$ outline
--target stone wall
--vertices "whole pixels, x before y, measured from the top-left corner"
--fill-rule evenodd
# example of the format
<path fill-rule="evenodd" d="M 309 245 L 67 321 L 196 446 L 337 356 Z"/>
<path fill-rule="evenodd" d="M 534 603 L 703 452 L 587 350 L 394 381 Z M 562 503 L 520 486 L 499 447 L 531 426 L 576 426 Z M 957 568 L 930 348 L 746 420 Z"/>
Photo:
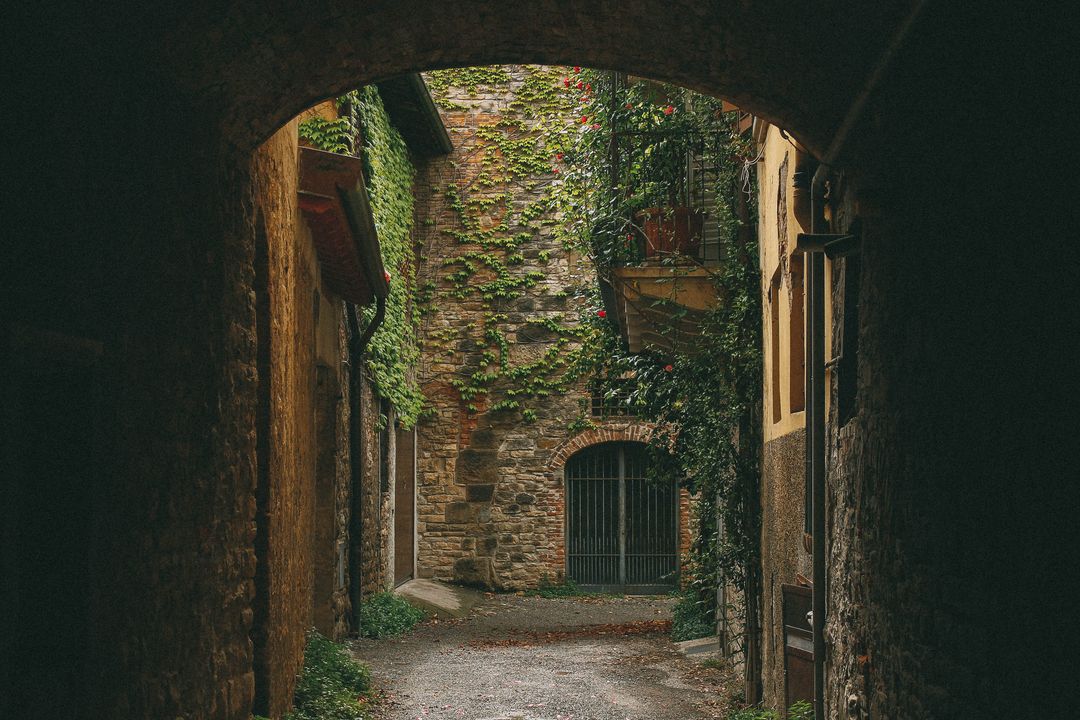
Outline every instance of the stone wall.
<path fill-rule="evenodd" d="M 258 505 L 256 551 L 258 556 L 254 627 L 256 711 L 276 718 L 289 709 L 295 677 L 302 666 L 305 632 L 312 622 L 313 556 L 315 497 L 315 354 L 318 266 L 313 245 L 300 213 L 297 198 L 297 130 L 291 122 L 262 147 L 255 157 L 257 240 L 266 240 L 266 298 L 269 323 L 268 353 L 260 358 L 261 385 L 260 402 L 269 404 L 262 409 L 269 442 L 259 444 L 259 482 L 267 484 L 257 492 Z M 255 287 L 258 301 L 264 289 Z"/>
<path fill-rule="evenodd" d="M 361 593 L 363 597 L 392 587 L 394 579 L 394 524 L 395 432 L 383 433 L 379 398 L 370 379 L 364 379 L 360 402 L 361 422 L 362 474 L 364 478 L 361 489 L 360 517 L 361 535 Z M 390 482 L 383 486 L 381 472 L 381 443 L 388 439 L 386 474 Z M 395 420 L 392 406 L 384 421 L 392 428 Z"/>
<path fill-rule="evenodd" d="M 521 297 L 484 303 L 472 296 L 462 300 L 453 297 L 445 261 L 477 248 L 460 243 L 444 231 L 461 229 L 461 219 L 445 193 L 450 183 L 468 192 L 484 192 L 474 181 L 484 170 L 481 150 L 488 141 L 476 136 L 481 128 L 492 127 L 509 116 L 509 107 L 528 70 L 511 66 L 507 83 L 480 86 L 476 92 L 452 85 L 442 99 L 442 116 L 455 148 L 452 156 L 422 165 L 417 177 L 417 228 L 422 257 L 418 285 L 433 284 L 436 294 L 423 326 L 425 342 L 419 377 L 434 413 L 418 426 L 418 575 L 505 589 L 534 587 L 544 578 L 554 581 L 563 577 L 563 483 L 548 470 L 552 452 L 569 437 L 568 424 L 582 414 L 583 389 L 525 402 L 537 415 L 532 423 L 518 410 L 490 411 L 488 397 L 465 401 L 451 384 L 487 366 L 481 354 L 489 344 L 484 335 L 491 313 L 501 313 L 511 364 L 518 365 L 540 358 L 559 337 L 539 322 L 572 323 L 583 302 L 565 291 L 590 280 L 594 271 L 579 257 L 572 256 L 555 238 L 550 225 L 542 225 L 520 249 L 522 263 L 509 269 L 516 275 L 539 271 L 544 277 Z M 513 187 L 515 210 L 543 197 L 553 176 L 533 176 Z M 506 236 L 528 228 L 509 227 Z"/>
<path fill-rule="evenodd" d="M 794 431 L 766 443 L 763 451 L 761 492 L 762 514 L 761 560 L 762 566 L 762 681 L 763 699 L 766 706 L 777 709 L 785 707 L 785 677 L 783 603 L 782 584 L 797 584 L 797 573 L 812 580 L 812 557 L 804 547 L 803 536 L 805 469 L 805 432 Z"/>

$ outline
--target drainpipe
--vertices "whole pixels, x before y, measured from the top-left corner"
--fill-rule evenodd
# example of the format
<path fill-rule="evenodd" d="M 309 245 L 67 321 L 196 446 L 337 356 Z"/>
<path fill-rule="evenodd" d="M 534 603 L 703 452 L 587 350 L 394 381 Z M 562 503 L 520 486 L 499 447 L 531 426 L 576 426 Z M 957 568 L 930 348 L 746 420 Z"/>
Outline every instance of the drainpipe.
<path fill-rule="evenodd" d="M 806 448 L 808 483 L 811 491 L 813 574 L 813 591 L 811 621 L 814 652 L 814 713 L 817 720 L 825 719 L 825 630 L 827 614 L 826 532 L 825 403 L 825 294 L 824 265 L 825 255 L 836 257 L 851 252 L 857 240 L 849 235 L 829 235 L 824 213 L 826 184 L 832 169 L 852 130 L 861 117 L 867 102 L 928 1 L 916 0 L 853 100 L 814 176 L 811 187 L 811 234 L 799 235 L 797 249 L 806 255 L 806 293 L 807 301 L 806 330 L 807 345 L 806 350 Z"/>
<path fill-rule="evenodd" d="M 821 249 L 806 253 L 807 340 L 806 374 L 807 422 L 806 437 L 807 443 L 806 454 L 809 463 L 812 517 L 811 526 L 813 563 L 812 627 L 813 635 L 815 719 L 822 720 L 826 717 L 824 710 L 825 686 L 824 674 L 825 646 L 824 632 L 826 613 L 826 554 L 825 531 L 826 524 L 825 501 L 826 492 L 825 453 L 825 354 L 824 350 L 825 330 L 825 296 L 824 253 Z M 820 235 L 827 231 L 824 213 L 826 166 L 822 164 L 815 173 L 811 188 L 811 229 L 813 234 Z"/>
<path fill-rule="evenodd" d="M 361 580 L 361 550 L 363 525 L 362 516 L 362 459 L 363 455 L 361 401 L 363 377 L 363 359 L 367 344 L 385 318 L 386 297 L 377 297 L 374 317 L 361 334 L 357 317 L 357 307 L 352 303 L 346 303 L 346 312 L 349 331 L 348 353 L 349 357 L 349 401 L 350 495 L 350 573 L 349 594 L 353 612 L 354 629 L 360 628 Z"/>

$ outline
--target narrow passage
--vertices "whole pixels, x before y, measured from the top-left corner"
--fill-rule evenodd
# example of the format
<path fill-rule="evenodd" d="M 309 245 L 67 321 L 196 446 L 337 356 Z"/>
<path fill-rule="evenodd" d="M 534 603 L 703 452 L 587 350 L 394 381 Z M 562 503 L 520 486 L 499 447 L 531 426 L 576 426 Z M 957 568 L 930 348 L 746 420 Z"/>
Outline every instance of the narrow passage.
<path fill-rule="evenodd" d="M 371 666 L 377 685 L 389 694 L 379 713 L 380 720 L 676 720 L 722 717 L 736 683 L 725 673 L 681 656 L 669 638 L 672 601 L 666 598 L 573 598 L 551 599 L 498 595 L 489 597 L 462 620 L 427 621 L 404 638 L 354 641 L 351 646 L 355 656 Z"/>

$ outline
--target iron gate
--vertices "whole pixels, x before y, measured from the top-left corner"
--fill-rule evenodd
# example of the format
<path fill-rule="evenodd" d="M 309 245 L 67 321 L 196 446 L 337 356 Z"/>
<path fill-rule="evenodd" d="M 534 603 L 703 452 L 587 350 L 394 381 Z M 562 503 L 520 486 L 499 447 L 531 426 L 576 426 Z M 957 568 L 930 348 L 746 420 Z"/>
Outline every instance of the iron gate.
<path fill-rule="evenodd" d="M 587 448 L 572 456 L 566 464 L 567 576 L 588 589 L 638 594 L 667 592 L 675 585 L 678 566 L 678 495 L 675 481 L 659 483 L 645 480 L 646 454 L 641 443 L 605 443 Z"/>

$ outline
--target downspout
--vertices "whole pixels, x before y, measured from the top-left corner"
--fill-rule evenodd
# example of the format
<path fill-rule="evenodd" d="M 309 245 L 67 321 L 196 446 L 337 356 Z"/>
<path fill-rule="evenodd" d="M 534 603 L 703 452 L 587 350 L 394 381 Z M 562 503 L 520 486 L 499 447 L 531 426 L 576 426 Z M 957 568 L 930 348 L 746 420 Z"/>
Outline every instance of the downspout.
<path fill-rule="evenodd" d="M 362 513 L 362 479 L 363 453 L 361 400 L 363 377 L 363 360 L 367 345 L 385 318 L 386 297 L 377 297 L 375 315 L 361 334 L 357 316 L 357 306 L 347 301 L 346 310 L 349 333 L 348 353 L 349 357 L 349 409 L 350 489 L 350 588 L 349 593 L 353 614 L 354 629 L 359 630 L 362 580 L 360 571 L 363 522 Z"/>
<path fill-rule="evenodd" d="M 824 664 L 826 651 L 824 633 L 826 613 L 826 542 L 825 538 L 826 518 L 825 506 L 826 486 L 825 459 L 825 374 L 824 339 L 825 334 L 824 289 L 824 253 L 821 249 L 806 253 L 807 339 L 806 391 L 807 405 L 806 451 L 811 491 L 813 572 L 812 618 L 814 670 L 814 694 L 815 718 L 822 720 L 826 717 L 824 710 L 825 687 Z M 822 164 L 815 173 L 811 188 L 811 229 L 813 234 L 820 235 L 827 231 L 823 208 L 825 179 L 827 175 Z"/>
<path fill-rule="evenodd" d="M 811 623 L 813 634 L 814 680 L 814 713 L 817 720 L 825 719 L 825 630 L 827 615 L 826 531 L 825 404 L 825 293 L 824 256 L 845 251 L 851 244 L 849 236 L 830 235 L 824 212 L 826 185 L 833 166 L 845 145 L 852 129 L 860 119 L 867 102 L 928 1 L 916 0 L 855 97 L 814 175 L 811 186 L 811 237 L 801 236 L 799 244 L 807 257 L 806 374 L 806 447 L 808 482 L 811 489 L 812 522 L 813 584 Z"/>

